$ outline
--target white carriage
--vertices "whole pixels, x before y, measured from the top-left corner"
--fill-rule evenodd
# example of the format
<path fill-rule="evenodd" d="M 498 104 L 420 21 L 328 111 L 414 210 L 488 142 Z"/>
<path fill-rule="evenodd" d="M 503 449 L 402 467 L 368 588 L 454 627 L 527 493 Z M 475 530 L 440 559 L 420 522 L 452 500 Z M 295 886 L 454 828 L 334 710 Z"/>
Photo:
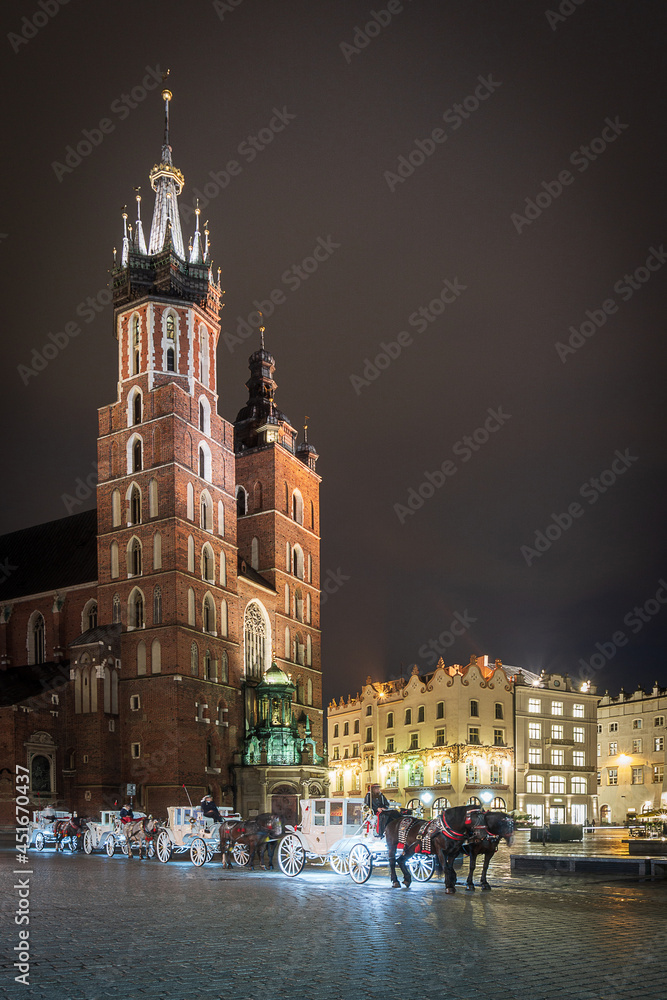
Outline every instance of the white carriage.
<path fill-rule="evenodd" d="M 215 852 L 220 850 L 219 824 L 209 817 L 204 817 L 200 807 L 184 806 L 168 807 L 168 824 L 159 831 L 155 843 L 156 855 L 161 862 L 166 863 L 174 856 L 189 854 L 191 862 L 198 867 L 211 860 Z M 243 818 L 229 807 L 220 807 L 219 812 L 225 821 L 239 821 Z"/>
<path fill-rule="evenodd" d="M 72 814 L 68 811 L 56 811 L 54 818 L 44 818 L 41 811 L 33 811 L 33 819 L 29 826 L 30 835 L 29 848 L 34 848 L 38 851 L 43 851 L 45 847 L 55 847 L 56 843 L 56 839 L 54 831 L 54 825 L 56 821 L 70 819 Z M 66 838 L 71 850 L 71 838 Z"/>
<path fill-rule="evenodd" d="M 104 850 L 108 857 L 112 857 L 118 847 L 127 857 L 129 848 L 120 815 L 120 811 L 114 810 L 110 811 L 102 811 L 100 823 L 88 823 L 91 830 L 91 837 L 89 841 L 91 848 L 89 852 L 86 847 L 86 834 L 84 834 L 84 848 L 89 854 L 94 849 Z M 134 812 L 133 821 L 144 819 L 146 814 L 142 812 Z M 152 856 L 154 849 L 151 842 L 147 846 L 148 857 Z"/>
<path fill-rule="evenodd" d="M 339 874 L 349 874 L 354 882 L 361 884 L 369 879 L 374 867 L 388 865 L 389 861 L 386 840 L 375 836 L 375 819 L 365 806 L 362 798 L 329 799 L 327 798 L 301 800 L 302 823 L 296 827 L 287 827 L 287 832 L 278 845 L 278 862 L 283 873 L 289 876 L 296 876 L 302 871 L 307 859 L 322 865 L 328 863 Z M 408 860 L 410 870 L 417 881 L 425 882 L 431 878 L 435 869 L 434 856 L 416 854 Z"/>

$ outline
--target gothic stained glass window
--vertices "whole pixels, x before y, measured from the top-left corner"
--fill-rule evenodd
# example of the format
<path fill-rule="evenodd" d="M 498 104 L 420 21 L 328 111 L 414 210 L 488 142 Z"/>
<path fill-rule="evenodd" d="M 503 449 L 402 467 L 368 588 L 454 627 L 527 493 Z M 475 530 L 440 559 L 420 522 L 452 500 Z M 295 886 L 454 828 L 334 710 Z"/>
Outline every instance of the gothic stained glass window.
<path fill-rule="evenodd" d="M 246 675 L 252 677 L 261 677 L 265 662 L 266 640 L 266 625 L 258 604 L 252 603 L 246 608 L 244 620 L 245 664 Z"/>
<path fill-rule="evenodd" d="M 40 792 L 51 793 L 51 767 L 49 759 L 45 756 L 41 755 L 37 755 L 32 758 L 31 767 L 32 775 L 31 790 L 33 793 Z"/>

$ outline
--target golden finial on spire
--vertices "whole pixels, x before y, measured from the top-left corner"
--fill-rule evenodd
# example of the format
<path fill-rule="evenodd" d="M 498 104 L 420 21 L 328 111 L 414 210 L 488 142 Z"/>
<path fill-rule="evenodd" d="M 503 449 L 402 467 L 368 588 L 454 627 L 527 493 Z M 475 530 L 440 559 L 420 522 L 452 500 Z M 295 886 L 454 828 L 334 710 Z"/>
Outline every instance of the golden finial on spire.
<path fill-rule="evenodd" d="M 168 88 L 164 87 L 162 94 L 162 98 L 167 102 L 171 100 L 173 96 L 171 92 Z M 170 74 L 170 70 L 168 68 L 165 73 L 162 74 L 163 85 L 165 84 Z"/>

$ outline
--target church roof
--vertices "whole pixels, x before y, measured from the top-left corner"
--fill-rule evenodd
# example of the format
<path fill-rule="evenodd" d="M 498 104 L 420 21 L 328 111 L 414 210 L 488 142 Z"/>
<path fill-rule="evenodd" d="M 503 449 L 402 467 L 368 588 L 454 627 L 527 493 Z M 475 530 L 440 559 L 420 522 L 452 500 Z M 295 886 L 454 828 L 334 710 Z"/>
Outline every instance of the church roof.
<path fill-rule="evenodd" d="M 275 587 L 264 577 L 249 564 L 249 563 L 239 555 L 238 560 L 238 575 L 246 578 L 256 584 L 274 593 L 277 592 Z"/>
<path fill-rule="evenodd" d="M 4 707 L 14 705 L 41 694 L 48 694 L 65 686 L 70 680 L 69 662 L 65 661 L 10 667 L 0 671 L 0 707 Z"/>
<path fill-rule="evenodd" d="M 111 623 L 113 624 L 100 625 L 87 630 L 71 642 L 69 644 L 70 647 L 81 647 L 96 644 L 103 644 L 111 648 L 118 657 L 120 646 L 119 641 L 122 630 L 122 624 L 118 623 Z"/>
<path fill-rule="evenodd" d="M 97 511 L 93 509 L 63 518 L 20 530 L 0 537 L 0 567 L 2 578 L 0 585 L 0 602 L 31 595 L 97 581 Z"/>
<path fill-rule="evenodd" d="M 293 683 L 285 672 L 274 662 L 269 669 L 265 672 L 261 681 L 259 687 L 264 685 L 275 686 L 294 687 Z"/>

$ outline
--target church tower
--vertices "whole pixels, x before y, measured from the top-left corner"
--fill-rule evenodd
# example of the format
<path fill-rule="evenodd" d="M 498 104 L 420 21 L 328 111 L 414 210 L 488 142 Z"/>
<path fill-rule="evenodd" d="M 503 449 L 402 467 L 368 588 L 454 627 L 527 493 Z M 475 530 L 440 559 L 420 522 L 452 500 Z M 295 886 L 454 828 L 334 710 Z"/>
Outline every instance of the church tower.
<path fill-rule="evenodd" d="M 216 358 L 222 295 L 219 276 L 213 276 L 208 230 L 201 231 L 198 210 L 195 231 L 186 252 L 177 208 L 184 177 L 173 164 L 169 132 L 170 90 L 164 90 L 165 126 L 160 160 L 149 173 L 155 204 L 149 239 L 144 237 L 139 194 L 134 228 L 123 212 L 123 247 L 112 271 L 115 335 L 118 342 L 118 402 L 99 410 L 98 511 L 99 615 L 102 621 L 122 623 L 120 742 L 123 780 L 143 786 L 142 807 L 156 813 L 180 799 L 183 784 L 200 792 L 205 774 L 222 799 L 229 784 L 228 764 L 236 735 L 243 732 L 243 708 L 238 693 L 240 683 L 236 589 L 237 556 L 233 427 L 217 415 Z"/>
<path fill-rule="evenodd" d="M 196 211 L 195 230 L 186 249 L 177 205 L 185 180 L 173 162 L 170 138 L 170 90 L 163 90 L 165 118 L 161 157 L 149 174 L 155 200 L 150 234 L 144 236 L 139 192 L 134 225 L 123 212 L 123 242 L 112 271 L 115 334 L 118 344 L 118 401 L 99 410 L 98 469 L 98 620 L 120 625 L 118 722 L 121 781 L 137 785 L 138 804 L 147 812 L 164 815 L 168 805 L 184 804 L 184 784 L 193 800 L 210 791 L 219 803 L 240 808 L 247 815 L 280 807 L 293 822 L 298 797 L 326 790 L 328 779 L 323 753 L 319 611 L 319 477 L 315 470 L 317 454 L 306 438 L 297 445 L 297 433 L 275 404 L 274 357 L 262 346 L 250 357 L 249 399 L 233 425 L 218 415 L 216 357 L 223 292 L 212 267 L 209 231 Z M 275 659 L 287 682 L 282 698 L 293 707 L 280 715 L 292 749 L 273 761 L 266 738 L 258 736 L 263 681 Z"/>

